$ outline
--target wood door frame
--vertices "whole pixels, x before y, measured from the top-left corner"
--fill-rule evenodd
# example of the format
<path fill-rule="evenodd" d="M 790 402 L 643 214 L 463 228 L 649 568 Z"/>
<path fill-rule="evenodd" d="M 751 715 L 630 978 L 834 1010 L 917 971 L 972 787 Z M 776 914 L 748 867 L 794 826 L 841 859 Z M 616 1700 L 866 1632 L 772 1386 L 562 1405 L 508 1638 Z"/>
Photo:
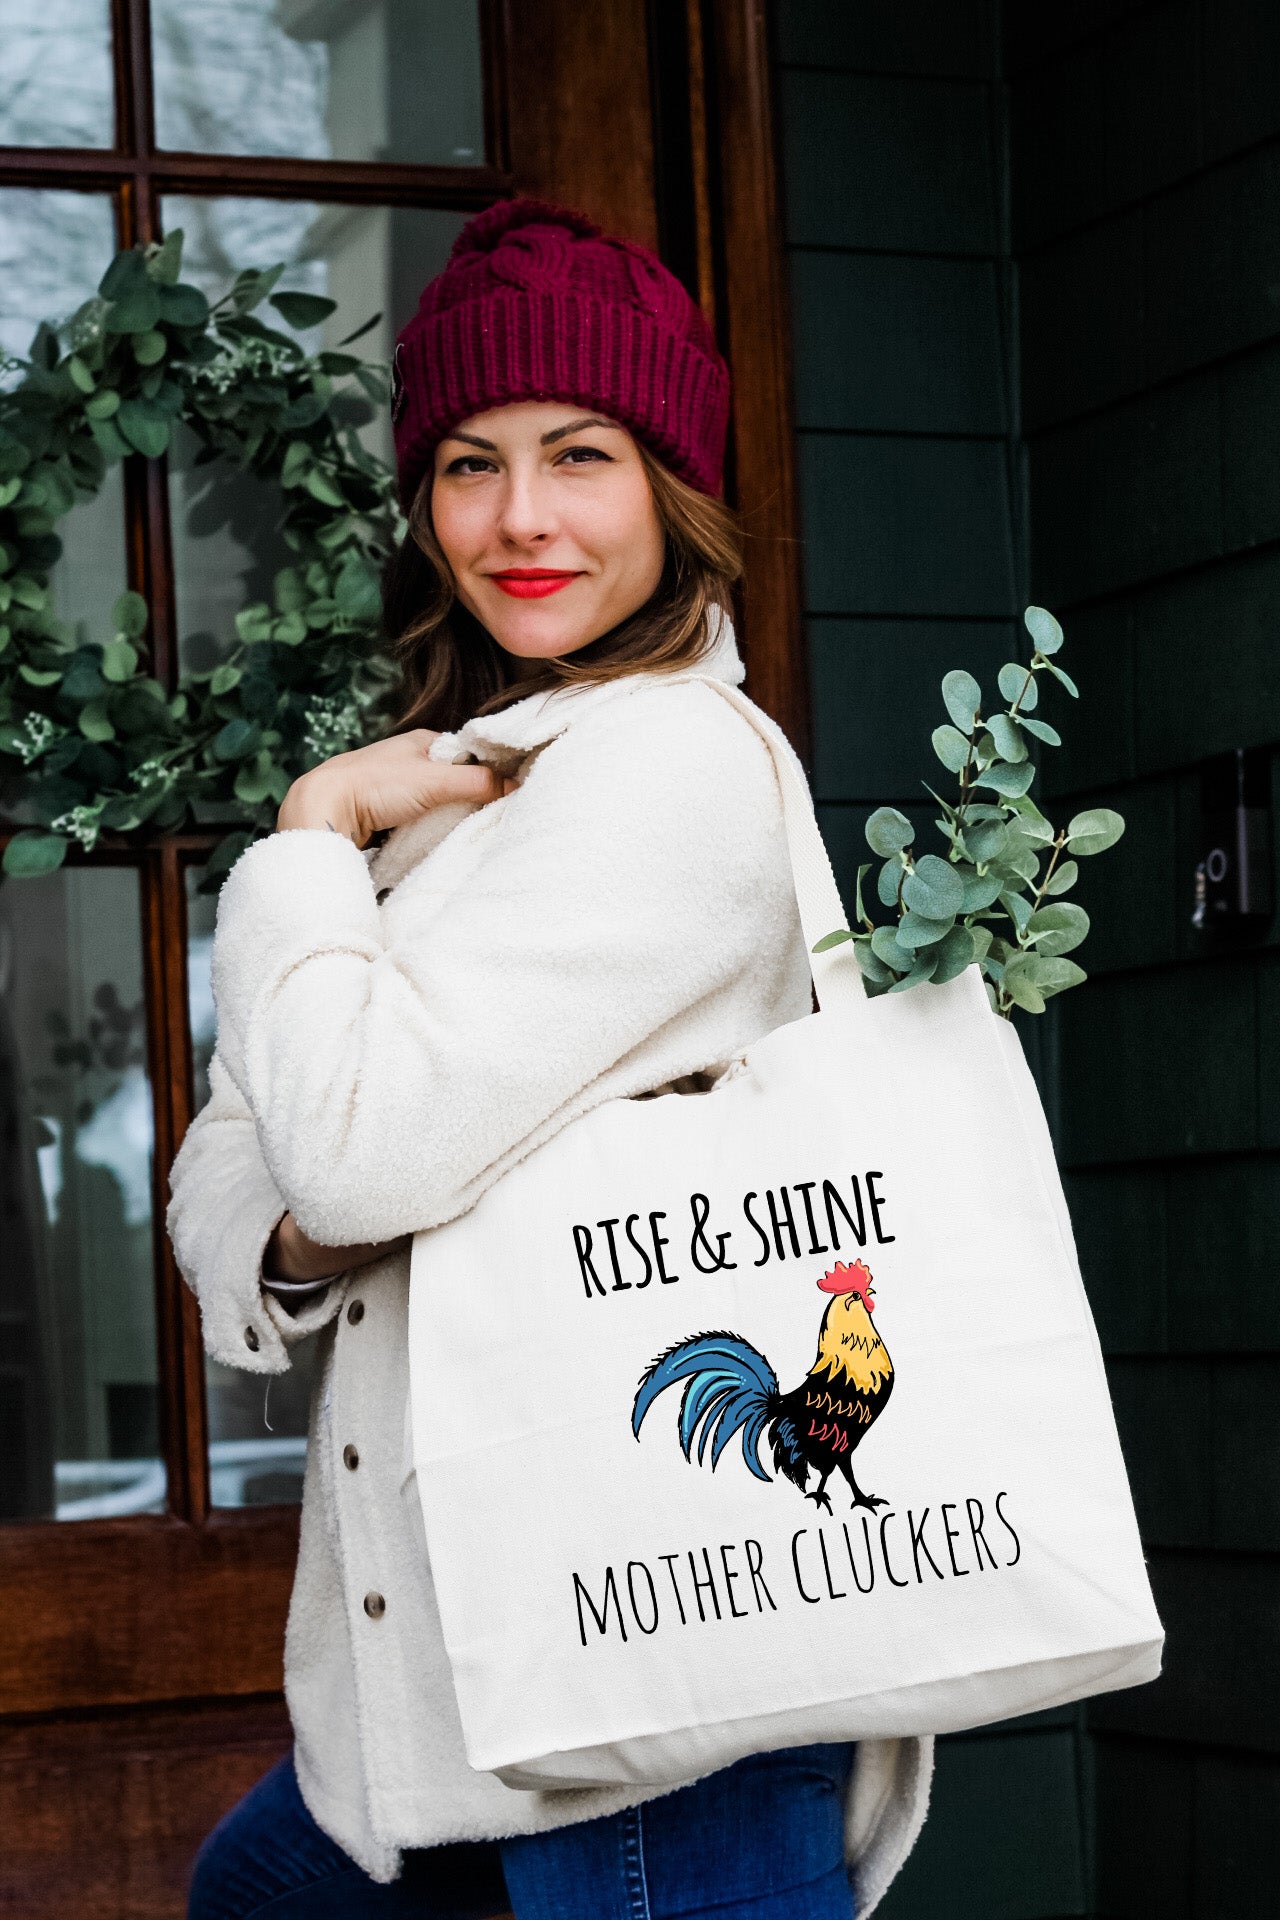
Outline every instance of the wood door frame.
<path fill-rule="evenodd" d="M 471 205 L 523 190 L 579 205 L 610 227 L 667 249 L 714 326 L 735 374 L 727 493 L 744 518 L 748 553 L 738 612 L 750 693 L 780 722 L 802 754 L 809 744 L 808 685 L 801 619 L 786 287 L 780 221 L 766 0 L 609 0 L 600 8 L 572 0 L 484 0 L 489 163 L 466 174 Z M 16 1737 L 29 1757 L 39 1724 L 139 1709 L 206 1711 L 199 1703 L 241 1701 L 258 1715 L 282 1685 L 283 1628 L 297 1546 L 297 1509 L 210 1510 L 204 1461 L 206 1424 L 198 1309 L 178 1274 L 157 1205 L 158 1354 L 165 1381 L 164 1443 L 172 1510 L 162 1518 L 0 1525 L 0 1745 Z M 125 847 L 104 836 L 101 856 L 140 867 L 149 980 L 160 999 L 148 1012 L 148 1060 L 157 1092 L 157 1200 L 191 1108 L 191 1058 L 186 1026 L 183 861 L 213 841 L 191 833 Z M 159 184 L 172 185 L 173 156 L 156 163 L 127 154 L 124 127 L 117 155 L 0 152 L 0 185 L 58 176 L 63 185 L 114 185 L 127 239 L 150 237 Z M 130 584 L 160 581 L 156 640 L 173 665 L 172 571 L 160 463 L 132 463 L 125 482 L 146 504 L 131 520 Z M 325 197 L 366 201 L 457 198 L 456 172 L 354 165 L 325 170 Z M 282 160 L 258 167 L 265 191 L 289 197 L 320 190 L 313 164 Z M 137 59 L 147 25 L 147 0 L 114 0 L 118 57 Z M 180 156 L 190 188 L 211 191 L 227 170 L 216 156 Z M 679 165 L 663 165 L 654 126 L 678 127 Z M 676 245 L 670 207 L 684 194 L 684 245 Z M 604 99 L 613 116 L 602 134 L 597 102 Z"/>

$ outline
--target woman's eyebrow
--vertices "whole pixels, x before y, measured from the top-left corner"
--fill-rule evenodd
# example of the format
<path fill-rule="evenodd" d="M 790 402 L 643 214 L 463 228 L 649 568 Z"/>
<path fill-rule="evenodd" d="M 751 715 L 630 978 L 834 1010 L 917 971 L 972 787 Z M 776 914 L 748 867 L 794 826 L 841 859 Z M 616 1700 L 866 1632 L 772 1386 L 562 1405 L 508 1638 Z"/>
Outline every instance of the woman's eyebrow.
<path fill-rule="evenodd" d="M 459 430 L 454 430 L 445 436 L 445 440 L 454 440 L 465 443 L 486 451 L 497 452 L 496 444 L 482 438 L 465 433 Z"/>
<path fill-rule="evenodd" d="M 621 430 L 616 422 L 597 416 L 590 416 L 581 418 L 542 435 L 539 443 L 545 446 L 588 427 L 598 427 Z"/>

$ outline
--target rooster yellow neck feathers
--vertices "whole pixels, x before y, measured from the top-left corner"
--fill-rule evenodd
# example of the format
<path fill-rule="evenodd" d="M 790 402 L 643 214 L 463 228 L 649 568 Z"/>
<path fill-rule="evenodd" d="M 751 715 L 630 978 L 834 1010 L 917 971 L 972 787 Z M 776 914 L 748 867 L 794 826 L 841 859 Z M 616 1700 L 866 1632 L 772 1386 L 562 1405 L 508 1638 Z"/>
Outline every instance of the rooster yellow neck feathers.
<path fill-rule="evenodd" d="M 863 1393 L 875 1393 L 893 1373 L 892 1362 L 862 1299 L 854 1292 L 833 1299 L 827 1309 L 820 1332 L 818 1352 L 811 1374 L 825 1373 L 832 1380 L 847 1378 Z"/>

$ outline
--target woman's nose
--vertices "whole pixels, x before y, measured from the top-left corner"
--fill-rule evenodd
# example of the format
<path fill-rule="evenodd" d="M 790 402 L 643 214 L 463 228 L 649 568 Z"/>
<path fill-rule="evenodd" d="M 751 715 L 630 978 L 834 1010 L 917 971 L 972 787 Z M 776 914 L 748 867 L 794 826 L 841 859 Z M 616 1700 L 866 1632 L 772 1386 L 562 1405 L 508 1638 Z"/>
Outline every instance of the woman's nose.
<path fill-rule="evenodd" d="M 503 538 L 515 544 L 528 545 L 548 541 L 557 531 L 554 513 L 546 491 L 535 476 L 512 474 L 508 479 L 499 515 L 499 532 Z"/>

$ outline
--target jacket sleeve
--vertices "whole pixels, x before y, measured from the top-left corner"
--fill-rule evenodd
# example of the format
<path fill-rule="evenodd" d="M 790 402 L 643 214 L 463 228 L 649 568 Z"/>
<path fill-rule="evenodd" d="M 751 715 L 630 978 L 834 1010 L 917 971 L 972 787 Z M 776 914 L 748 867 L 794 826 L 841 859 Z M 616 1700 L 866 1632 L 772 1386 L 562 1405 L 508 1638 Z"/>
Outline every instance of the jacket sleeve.
<path fill-rule="evenodd" d="M 467 885 L 443 901 L 411 874 L 381 919 L 365 859 L 347 838 L 325 830 L 284 830 L 250 847 L 233 866 L 221 894 L 213 962 L 220 1049 L 255 1118 L 270 1174 L 306 1234 L 325 1242 L 381 1239 L 441 1223 L 468 1205 L 477 1181 L 649 1037 L 758 963 L 763 946 L 783 941 L 796 915 L 776 780 L 768 750 L 744 719 L 698 683 L 652 684 L 599 707 L 541 750 L 521 786 L 458 829 L 489 836 Z"/>
<path fill-rule="evenodd" d="M 266 1242 L 287 1205 L 265 1165 L 251 1112 L 216 1053 L 210 1067 L 211 1097 L 187 1131 L 171 1171 L 167 1225 L 180 1270 L 199 1301 L 206 1347 L 213 1357 L 229 1365 L 260 1373 L 280 1373 L 290 1366 L 287 1348 L 324 1324 L 337 1313 L 345 1289 L 337 1280 L 293 1315 L 261 1287 L 261 1265 Z"/>

